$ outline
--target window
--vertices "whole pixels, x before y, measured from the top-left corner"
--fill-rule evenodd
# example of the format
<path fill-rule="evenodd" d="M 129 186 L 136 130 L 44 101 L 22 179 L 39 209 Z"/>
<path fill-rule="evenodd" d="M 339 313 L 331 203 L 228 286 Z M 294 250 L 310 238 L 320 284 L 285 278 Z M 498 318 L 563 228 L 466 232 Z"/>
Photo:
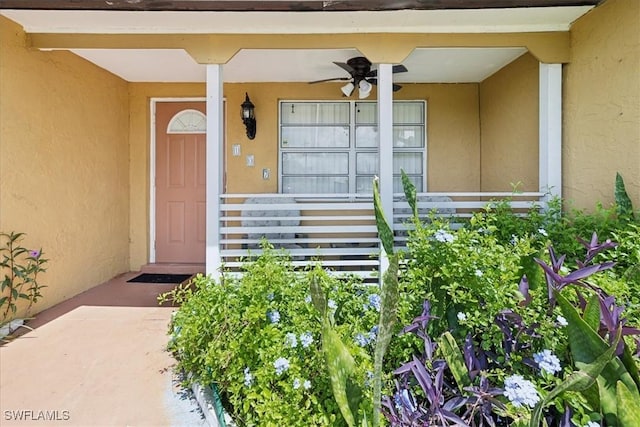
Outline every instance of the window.
<path fill-rule="evenodd" d="M 330 102 L 280 102 L 280 192 L 288 193 L 371 193 L 373 176 L 378 174 L 379 158 L 378 150 L 379 144 L 377 125 L 377 106 L 376 102 L 348 101 Z M 425 101 L 396 101 L 393 105 L 393 147 L 394 192 L 402 192 L 400 173 L 403 168 L 415 185 L 418 192 L 426 191 L 425 175 L 426 137 L 425 126 Z"/>

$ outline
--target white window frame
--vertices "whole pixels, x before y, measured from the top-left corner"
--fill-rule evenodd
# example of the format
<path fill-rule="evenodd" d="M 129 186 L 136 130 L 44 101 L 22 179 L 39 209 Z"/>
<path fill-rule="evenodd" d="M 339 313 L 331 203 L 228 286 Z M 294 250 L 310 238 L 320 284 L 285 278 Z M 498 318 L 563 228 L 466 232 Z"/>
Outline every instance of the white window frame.
<path fill-rule="evenodd" d="M 361 124 L 356 123 L 356 112 L 357 104 L 368 103 L 374 103 L 377 101 L 347 100 L 280 100 L 278 106 L 278 192 L 283 194 L 283 153 L 288 152 L 349 152 L 349 158 L 348 181 L 349 194 L 355 194 L 370 195 L 370 193 L 357 193 L 356 182 L 357 173 L 356 166 L 356 157 L 358 153 L 363 153 L 372 152 L 379 153 L 379 143 L 377 148 L 356 148 L 356 127 Z M 349 148 L 327 148 L 323 150 L 299 148 L 287 149 L 283 149 L 282 142 L 282 131 L 283 127 L 282 108 L 283 103 L 317 104 L 328 103 L 345 103 L 349 104 Z M 410 125 L 423 126 L 423 130 L 422 135 L 424 140 L 421 149 L 416 147 L 412 147 L 404 149 L 400 148 L 394 148 L 394 153 L 411 152 L 422 152 L 422 192 L 427 192 L 427 169 L 428 141 L 427 104 L 426 100 L 398 100 L 393 103 L 423 103 L 423 114 L 422 123 L 408 124 L 410 123 L 400 123 L 397 125 Z"/>

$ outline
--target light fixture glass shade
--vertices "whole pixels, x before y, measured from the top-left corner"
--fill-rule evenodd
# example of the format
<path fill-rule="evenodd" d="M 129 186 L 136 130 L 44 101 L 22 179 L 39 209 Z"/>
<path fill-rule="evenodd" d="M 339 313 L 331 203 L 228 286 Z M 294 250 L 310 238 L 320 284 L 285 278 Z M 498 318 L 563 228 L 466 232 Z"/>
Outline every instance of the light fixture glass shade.
<path fill-rule="evenodd" d="M 341 88 L 342 93 L 346 96 L 350 96 L 353 91 L 355 87 L 353 83 L 351 82 L 349 82 Z"/>
<path fill-rule="evenodd" d="M 372 84 L 365 80 L 361 80 L 359 83 L 359 98 L 362 99 L 366 98 L 370 95 L 372 88 Z"/>

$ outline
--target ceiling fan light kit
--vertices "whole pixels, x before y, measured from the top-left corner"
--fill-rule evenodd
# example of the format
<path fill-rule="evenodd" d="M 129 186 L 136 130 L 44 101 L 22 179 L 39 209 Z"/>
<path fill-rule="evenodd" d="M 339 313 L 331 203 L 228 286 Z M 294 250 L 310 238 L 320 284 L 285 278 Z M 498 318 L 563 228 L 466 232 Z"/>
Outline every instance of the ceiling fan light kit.
<path fill-rule="evenodd" d="M 366 98 L 370 95 L 373 85 L 377 85 L 377 70 L 371 70 L 371 63 L 366 57 L 355 57 L 349 59 L 346 63 L 342 62 L 335 62 L 333 63 L 349 73 L 351 77 L 338 77 L 325 79 L 309 82 L 310 84 L 334 81 L 348 81 L 348 83 L 341 87 L 341 92 L 347 97 L 351 96 L 355 88 L 358 87 L 358 95 L 360 99 Z M 402 64 L 392 66 L 392 73 L 408 72 L 407 68 Z M 393 92 L 399 90 L 401 86 L 393 83 Z"/>
<path fill-rule="evenodd" d="M 372 90 L 372 84 L 365 80 L 361 80 L 359 83 L 359 99 L 363 99 L 368 97 L 370 94 Z"/>
<path fill-rule="evenodd" d="M 350 82 L 340 88 L 343 94 L 347 97 L 349 97 L 353 91 L 355 87 L 353 83 L 351 82 Z"/>

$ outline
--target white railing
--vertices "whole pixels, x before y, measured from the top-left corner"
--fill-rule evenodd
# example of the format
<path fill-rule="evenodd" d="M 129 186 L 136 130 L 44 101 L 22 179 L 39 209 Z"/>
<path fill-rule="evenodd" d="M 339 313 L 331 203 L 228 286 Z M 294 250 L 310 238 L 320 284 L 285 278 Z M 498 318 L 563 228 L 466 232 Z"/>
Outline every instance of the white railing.
<path fill-rule="evenodd" d="M 261 244 L 263 237 L 276 248 L 283 249 L 292 256 L 293 265 L 303 267 L 318 261 L 328 269 L 371 277 L 377 276 L 379 267 L 378 255 L 380 251 L 371 196 L 351 194 L 222 194 L 221 198 L 220 219 L 220 252 L 224 268 L 237 271 L 246 258 L 262 253 Z M 524 212 L 533 206 L 544 208 L 543 193 L 504 193 L 451 192 L 447 193 L 422 193 L 418 195 L 418 212 L 426 218 L 431 214 L 448 217 L 467 218 L 493 200 L 509 198 L 513 208 Z M 397 194 L 394 203 L 394 231 L 396 235 L 396 246 L 401 247 L 406 243 L 407 220 L 411 213 L 408 205 L 402 194 Z"/>

